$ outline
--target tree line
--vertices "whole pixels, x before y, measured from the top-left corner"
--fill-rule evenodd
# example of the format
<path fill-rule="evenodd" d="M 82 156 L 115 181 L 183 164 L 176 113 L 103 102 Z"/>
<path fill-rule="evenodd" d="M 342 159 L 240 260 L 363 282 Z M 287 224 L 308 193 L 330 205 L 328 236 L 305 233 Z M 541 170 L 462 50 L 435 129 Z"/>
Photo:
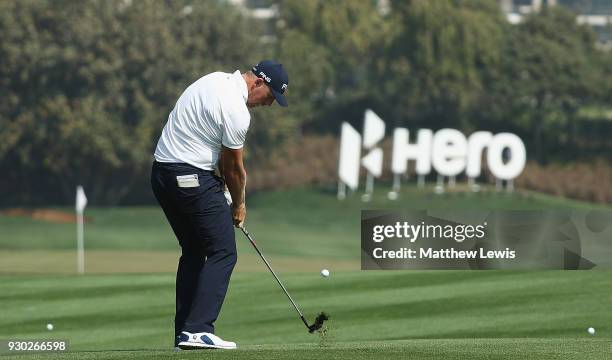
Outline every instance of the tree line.
<path fill-rule="evenodd" d="M 590 110 L 609 107 L 612 90 L 612 54 L 597 49 L 594 31 L 576 23 L 574 14 L 559 7 L 547 8 L 518 25 L 509 25 L 494 0 L 391 1 L 389 11 L 381 11 L 376 1 L 285 0 L 277 2 L 278 16 L 266 25 L 225 1 L 88 0 L 25 0 L 0 2 L 0 125 L 1 205 L 72 203 L 75 185 L 84 184 L 94 205 L 150 202 L 148 176 L 153 149 L 173 104 L 186 86 L 207 72 L 245 70 L 262 58 L 279 58 L 290 74 L 288 96 L 291 107 L 254 110 L 247 151 L 252 167 L 273 153 L 282 155 L 284 145 L 306 134 L 335 134 L 344 120 L 360 128 L 365 108 L 373 108 L 391 127 L 428 128 L 454 127 L 468 133 L 475 130 L 513 131 L 525 139 L 532 158 L 542 162 L 612 155 L 610 120 L 601 119 Z"/>

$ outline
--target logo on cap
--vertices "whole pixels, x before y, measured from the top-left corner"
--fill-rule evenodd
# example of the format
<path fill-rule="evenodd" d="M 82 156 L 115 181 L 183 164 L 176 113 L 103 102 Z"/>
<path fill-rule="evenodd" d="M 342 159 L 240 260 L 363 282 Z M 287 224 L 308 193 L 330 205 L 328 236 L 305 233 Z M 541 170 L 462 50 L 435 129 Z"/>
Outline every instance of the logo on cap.
<path fill-rule="evenodd" d="M 264 78 L 266 82 L 270 83 L 271 82 L 271 78 L 268 76 L 262 71 L 260 73 L 259 71 L 259 75 L 261 75 L 263 79 Z"/>

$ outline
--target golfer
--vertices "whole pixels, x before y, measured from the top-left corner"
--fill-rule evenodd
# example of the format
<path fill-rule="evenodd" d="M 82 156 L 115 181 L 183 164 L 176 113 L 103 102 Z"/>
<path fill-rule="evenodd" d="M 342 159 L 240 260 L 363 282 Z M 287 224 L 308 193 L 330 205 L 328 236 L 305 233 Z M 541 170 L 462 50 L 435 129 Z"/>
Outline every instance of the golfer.
<path fill-rule="evenodd" d="M 204 76 L 189 86 L 179 98 L 166 123 L 155 151 L 151 177 L 152 189 L 181 247 L 181 251 L 176 280 L 175 349 L 198 349 L 211 348 L 236 349 L 236 344 L 216 336 L 214 325 L 224 300 L 232 272 L 237 260 L 234 226 L 241 227 L 246 217 L 245 193 L 246 175 L 243 163 L 243 147 L 250 124 L 249 108 L 264 105 L 270 106 L 275 100 L 282 106 L 288 106 L 284 96 L 288 83 L 288 76 L 282 65 L 274 61 L 264 60 L 245 73 L 238 71 L 233 73 L 215 72 Z M 231 196 L 231 207 L 223 192 L 226 186 Z M 220 177 L 215 174 L 215 169 L 219 170 Z"/>

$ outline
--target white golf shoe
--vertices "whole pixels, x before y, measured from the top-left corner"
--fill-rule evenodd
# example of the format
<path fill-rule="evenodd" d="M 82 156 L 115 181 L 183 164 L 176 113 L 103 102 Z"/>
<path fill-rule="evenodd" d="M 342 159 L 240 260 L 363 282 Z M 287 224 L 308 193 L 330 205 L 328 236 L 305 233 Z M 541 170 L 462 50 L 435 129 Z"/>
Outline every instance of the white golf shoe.
<path fill-rule="evenodd" d="M 223 340 L 217 336 L 211 333 L 204 332 L 200 333 L 191 333 L 183 331 L 179 336 L 179 340 L 178 347 L 185 350 L 204 349 L 236 349 L 237 347 L 236 343 L 228 341 Z"/>

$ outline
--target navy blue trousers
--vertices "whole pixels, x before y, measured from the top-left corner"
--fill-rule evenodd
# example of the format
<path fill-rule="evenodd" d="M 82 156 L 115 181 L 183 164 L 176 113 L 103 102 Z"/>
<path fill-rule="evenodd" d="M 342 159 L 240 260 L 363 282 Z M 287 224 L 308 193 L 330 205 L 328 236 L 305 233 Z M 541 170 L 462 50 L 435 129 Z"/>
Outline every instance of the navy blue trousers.
<path fill-rule="evenodd" d="M 151 180 L 152 189 L 170 224 L 181 247 L 181 255 L 178 266 L 176 284 L 175 346 L 177 337 L 181 331 L 214 333 L 214 326 L 225 297 L 232 272 L 237 260 L 237 255 L 234 230 L 230 207 L 227 203 L 223 192 L 224 188 L 224 181 L 212 172 L 203 170 L 184 163 L 165 163 L 153 162 Z M 178 187 L 177 176 L 197 174 L 199 183 L 198 187 Z"/>

